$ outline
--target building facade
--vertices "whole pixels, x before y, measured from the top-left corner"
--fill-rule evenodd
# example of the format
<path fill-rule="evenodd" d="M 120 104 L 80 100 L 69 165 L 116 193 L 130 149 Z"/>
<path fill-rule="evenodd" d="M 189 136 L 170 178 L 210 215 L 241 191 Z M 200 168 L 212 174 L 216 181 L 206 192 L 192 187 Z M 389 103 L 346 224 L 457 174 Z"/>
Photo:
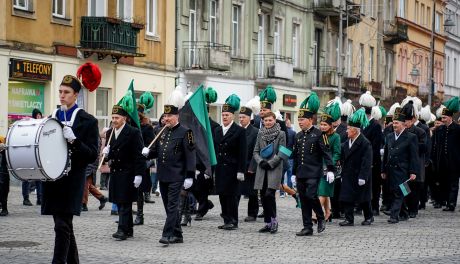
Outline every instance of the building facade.
<path fill-rule="evenodd" d="M 448 40 L 445 47 L 446 60 L 445 61 L 445 83 L 444 88 L 445 94 L 445 99 L 455 96 L 460 96 L 460 77 L 458 76 L 458 72 L 460 68 L 460 9 L 460 4 L 456 1 L 448 1 L 446 8 L 447 12 L 446 20 L 453 22 L 454 26 L 446 28 L 446 32 Z"/>
<path fill-rule="evenodd" d="M 38 108 L 47 116 L 59 104 L 58 89 L 63 76 L 70 74 L 75 75 L 79 66 L 89 60 L 99 65 L 102 72 L 102 83 L 96 92 L 90 93 L 84 88 L 80 93 L 78 102 L 80 107 L 84 108 L 98 119 L 100 127 L 108 125 L 111 108 L 126 92 L 131 80 L 134 80 L 134 88 L 138 94 L 148 90 L 154 94 L 156 102 L 154 107 L 149 114 L 153 119 L 158 117 L 159 107 L 163 104 L 164 96 L 174 88 L 175 81 L 174 52 L 175 35 L 174 30 L 175 2 L 166 0 L 149 0 L 143 1 L 123 0 L 112 1 L 102 0 L 59 0 L 49 1 L 27 0 L 7 0 L 0 3 L 0 68 L 5 70 L 0 72 L 0 94 L 9 96 L 0 96 L 0 134 L 5 134 L 9 124 L 18 119 L 30 115 L 33 108 Z"/>

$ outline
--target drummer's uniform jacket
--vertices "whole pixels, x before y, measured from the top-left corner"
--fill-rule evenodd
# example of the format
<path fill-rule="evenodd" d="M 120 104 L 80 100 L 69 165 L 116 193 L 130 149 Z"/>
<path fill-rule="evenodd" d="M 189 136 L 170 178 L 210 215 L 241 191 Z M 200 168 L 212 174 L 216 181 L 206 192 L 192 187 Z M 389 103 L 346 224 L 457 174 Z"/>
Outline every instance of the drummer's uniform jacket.
<path fill-rule="evenodd" d="M 91 115 L 86 112 L 81 108 L 75 115 L 74 120 L 71 125 L 72 130 L 76 137 L 72 144 L 68 143 L 68 147 L 70 151 L 71 169 L 69 173 L 55 181 L 43 182 L 42 206 L 41 209 L 42 214 L 47 215 L 65 214 L 80 215 L 83 190 L 85 183 L 85 172 L 87 165 L 95 161 L 98 155 L 98 145 L 99 136 L 97 120 Z M 77 106 L 67 111 L 68 116 L 72 115 Z M 56 115 L 62 123 L 63 120 Z M 65 118 L 68 120 L 71 118 Z"/>
<path fill-rule="evenodd" d="M 126 123 L 117 136 L 116 135 L 116 129 L 109 143 L 110 147 L 109 153 L 107 157 L 111 171 L 109 186 L 109 201 L 115 203 L 130 203 L 137 200 L 137 190 L 133 184 L 135 176 L 141 176 L 145 173 L 146 167 L 146 159 L 142 154 L 142 150 L 144 146 L 140 130 L 127 124 Z M 112 129 L 109 129 L 106 134 L 106 138 L 110 138 L 110 134 L 112 133 Z"/>
<path fill-rule="evenodd" d="M 186 128 L 178 123 L 177 125 L 171 128 L 166 128 L 160 136 L 159 140 L 156 141 L 151 150 L 148 157 L 149 159 L 153 158 L 157 158 L 157 170 L 158 180 L 162 182 L 182 182 L 186 178 L 195 178 L 196 162 L 196 156 L 194 136 L 191 129 Z"/>

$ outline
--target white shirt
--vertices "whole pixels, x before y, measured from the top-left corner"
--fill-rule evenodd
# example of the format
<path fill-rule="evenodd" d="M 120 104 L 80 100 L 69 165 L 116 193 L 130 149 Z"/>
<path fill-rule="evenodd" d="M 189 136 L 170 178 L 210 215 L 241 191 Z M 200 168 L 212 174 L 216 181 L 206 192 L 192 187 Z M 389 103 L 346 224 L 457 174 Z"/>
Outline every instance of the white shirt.
<path fill-rule="evenodd" d="M 395 136 L 395 141 L 397 141 L 401 134 L 404 132 L 405 128 L 402 128 L 404 129 L 400 132 L 402 133 L 396 134 L 396 132 L 394 132 Z"/>
<path fill-rule="evenodd" d="M 119 129 L 115 129 L 114 134 L 115 132 L 115 138 L 116 140 L 124 127 L 125 127 L 126 123 L 122 125 Z"/>
<path fill-rule="evenodd" d="M 223 135 L 225 136 L 228 130 L 229 130 L 233 123 L 233 122 L 232 120 L 228 126 L 226 126 L 222 125 L 223 131 Z"/>
<path fill-rule="evenodd" d="M 358 134 L 354 139 L 350 139 L 349 142 L 349 147 L 351 150 L 351 148 L 353 144 L 360 135 L 360 133 L 358 133 Z"/>

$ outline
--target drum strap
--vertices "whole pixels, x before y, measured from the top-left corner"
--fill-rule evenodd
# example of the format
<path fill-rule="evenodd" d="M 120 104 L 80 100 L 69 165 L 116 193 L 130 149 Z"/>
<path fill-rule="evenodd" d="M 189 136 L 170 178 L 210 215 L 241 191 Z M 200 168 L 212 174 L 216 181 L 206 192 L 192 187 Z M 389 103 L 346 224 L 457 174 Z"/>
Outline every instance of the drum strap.
<path fill-rule="evenodd" d="M 81 109 L 82 108 L 77 108 L 73 111 L 70 121 L 68 119 L 67 124 L 65 121 L 61 121 L 61 123 L 63 123 L 65 125 L 72 127 L 75 120 L 77 114 Z M 53 118 L 56 118 L 57 114 L 57 113 L 59 109 L 55 109 L 52 115 Z"/>

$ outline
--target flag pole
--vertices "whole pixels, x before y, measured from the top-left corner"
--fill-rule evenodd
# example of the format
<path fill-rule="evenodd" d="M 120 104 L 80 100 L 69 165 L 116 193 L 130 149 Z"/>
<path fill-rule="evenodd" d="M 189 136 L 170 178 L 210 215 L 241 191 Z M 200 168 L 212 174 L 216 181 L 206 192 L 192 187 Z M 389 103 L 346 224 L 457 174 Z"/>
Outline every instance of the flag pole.
<path fill-rule="evenodd" d="M 152 141 L 147 148 L 149 148 L 150 150 L 151 147 L 156 141 L 162 133 L 168 126 L 165 125 L 160 131 L 157 135 Z"/>
<path fill-rule="evenodd" d="M 97 169 L 97 170 L 101 170 L 100 169 L 104 161 L 105 157 L 105 155 L 107 154 L 103 153 L 101 160 Z M 108 141 L 107 140 L 109 147 L 110 145 L 111 139 L 113 135 L 115 129 L 112 126 L 112 130 L 110 135 Z"/>

